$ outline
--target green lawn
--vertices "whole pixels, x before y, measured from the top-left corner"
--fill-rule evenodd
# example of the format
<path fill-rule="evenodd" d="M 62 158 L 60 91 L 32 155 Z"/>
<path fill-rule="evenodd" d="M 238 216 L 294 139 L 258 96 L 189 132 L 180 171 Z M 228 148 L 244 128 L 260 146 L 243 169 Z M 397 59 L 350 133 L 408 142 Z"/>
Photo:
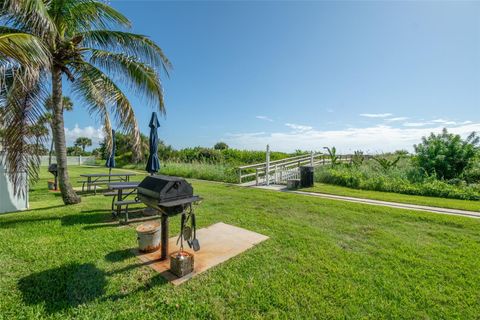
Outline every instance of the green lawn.
<path fill-rule="evenodd" d="M 135 225 L 121 226 L 111 220 L 108 198 L 101 195 L 83 197 L 81 204 L 67 207 L 61 205 L 61 197 L 45 190 L 45 178 L 31 191 L 32 211 L 0 215 L 0 319 L 58 318 L 103 319 L 184 319 L 281 318 L 286 319 L 339 318 L 476 319 L 480 314 L 480 221 L 475 219 L 357 204 L 193 180 L 196 192 L 206 198 L 198 209 L 198 224 L 202 227 L 221 221 L 267 235 L 271 239 L 176 288 L 165 282 L 162 277 L 147 266 L 142 266 L 129 250 L 136 246 Z M 71 178 L 76 181 L 79 172 L 107 170 L 72 167 Z M 171 235 L 179 231 L 179 220 L 176 216 L 171 224 Z"/>
<path fill-rule="evenodd" d="M 376 191 L 362 190 L 339 186 L 321 183 L 315 183 L 314 187 L 301 189 L 301 191 L 313 192 L 352 197 L 371 199 L 376 200 L 396 202 L 439 207 L 455 209 L 475 211 L 480 211 L 480 201 L 451 199 L 443 198 L 420 196 L 401 194 L 397 193 Z"/>

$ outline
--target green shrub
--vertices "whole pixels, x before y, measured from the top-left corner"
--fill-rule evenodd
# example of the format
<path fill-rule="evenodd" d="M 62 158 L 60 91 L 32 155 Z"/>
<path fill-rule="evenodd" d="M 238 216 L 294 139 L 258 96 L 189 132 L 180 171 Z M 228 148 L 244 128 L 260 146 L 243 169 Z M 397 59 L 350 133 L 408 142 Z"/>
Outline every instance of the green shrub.
<path fill-rule="evenodd" d="M 480 189 L 475 185 L 468 185 L 464 183 L 451 184 L 445 181 L 438 180 L 433 176 L 426 176 L 414 168 L 406 166 L 402 168 L 395 168 L 387 172 L 378 169 L 371 165 L 371 161 L 367 161 L 366 164 L 360 167 L 343 165 L 332 167 L 320 167 L 316 169 L 315 176 L 315 180 L 319 182 L 359 189 L 392 192 L 414 195 L 432 196 L 439 197 L 472 200 L 480 200 Z M 414 177 L 413 182 L 408 177 Z"/>
<path fill-rule="evenodd" d="M 215 144 L 214 147 L 215 150 L 225 150 L 229 148 L 229 146 L 224 142 L 219 142 Z"/>
<path fill-rule="evenodd" d="M 471 161 L 476 156 L 479 141 L 479 137 L 473 131 L 466 139 L 462 139 L 459 135 L 450 134 L 445 127 L 441 134 L 436 135 L 432 132 L 429 137 L 422 137 L 422 143 L 414 146 L 416 154 L 415 160 L 418 166 L 424 168 L 429 174 L 434 175 L 442 179 L 451 179 L 460 177 Z"/>
<path fill-rule="evenodd" d="M 220 164 L 213 164 L 197 162 L 190 163 L 168 162 L 161 162 L 160 174 L 190 178 L 214 181 L 236 183 L 237 181 L 236 167 Z M 145 166 L 145 163 L 138 163 L 136 164 L 125 164 L 122 168 L 144 170 Z"/>

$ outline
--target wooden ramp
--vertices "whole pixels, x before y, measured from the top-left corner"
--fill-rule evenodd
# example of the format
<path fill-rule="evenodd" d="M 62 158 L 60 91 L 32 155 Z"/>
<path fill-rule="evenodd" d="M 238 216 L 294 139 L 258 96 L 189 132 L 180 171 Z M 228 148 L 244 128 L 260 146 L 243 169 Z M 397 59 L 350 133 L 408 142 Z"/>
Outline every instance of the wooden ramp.
<path fill-rule="evenodd" d="M 201 249 L 195 253 L 185 244 L 184 250 L 189 252 L 194 253 L 194 271 L 180 279 L 169 271 L 170 265 L 170 260 L 159 261 L 160 250 L 152 253 L 143 254 L 136 250 L 134 252 L 142 262 L 148 263 L 148 266 L 160 273 L 163 277 L 174 285 L 178 285 L 203 272 L 243 252 L 268 239 L 267 236 L 220 222 L 205 228 L 197 230 L 197 237 L 200 241 Z M 171 253 L 179 250 L 179 246 L 176 245 L 177 238 L 176 236 L 169 239 L 169 249 Z"/>

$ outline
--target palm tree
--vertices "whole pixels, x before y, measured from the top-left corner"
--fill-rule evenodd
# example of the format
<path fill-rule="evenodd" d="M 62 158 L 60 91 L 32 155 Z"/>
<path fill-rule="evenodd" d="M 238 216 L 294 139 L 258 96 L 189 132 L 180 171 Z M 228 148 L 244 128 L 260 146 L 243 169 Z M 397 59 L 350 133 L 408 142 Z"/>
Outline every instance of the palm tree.
<path fill-rule="evenodd" d="M 52 111 L 53 109 L 53 102 L 51 94 L 46 100 L 45 103 L 45 107 L 46 111 L 43 116 L 46 122 L 50 124 L 51 133 L 52 133 L 51 139 L 51 143 L 49 151 L 49 166 L 52 162 L 52 157 L 54 148 L 53 127 L 53 121 L 52 123 L 53 115 Z M 69 96 L 63 96 L 62 99 L 62 105 L 63 111 L 69 111 L 73 110 L 73 103 Z"/>
<path fill-rule="evenodd" d="M 72 92 L 88 106 L 88 111 L 98 117 L 102 122 L 107 135 L 108 148 L 110 148 L 111 134 L 110 111 L 113 113 L 118 127 L 134 137 L 134 154 L 139 155 L 140 135 L 132 106 L 119 85 L 125 85 L 134 93 L 143 96 L 153 106 L 157 106 L 161 114 L 165 112 L 162 87 L 159 75 L 161 69 L 168 75 L 171 65 L 159 46 L 145 36 L 131 33 L 125 30 L 131 25 L 127 18 L 104 2 L 93 0 L 0 0 L 0 16 L 5 23 L 5 27 L 0 27 L 0 35 L 27 35 L 31 42 L 47 49 L 49 57 L 46 64 L 33 63 L 27 64 L 31 59 L 19 59 L 23 56 L 30 57 L 33 49 L 16 46 L 14 50 L 20 50 L 21 54 L 14 56 L 7 44 L 6 49 L 0 45 L 1 64 L 0 77 L 6 79 L 0 90 L 0 104 L 7 112 L 3 119 L 6 130 L 18 138 L 6 139 L 8 163 L 11 171 L 26 168 L 31 161 L 31 156 L 25 153 L 23 146 L 26 135 L 21 124 L 35 121 L 43 111 L 41 101 L 45 101 L 46 84 L 51 84 L 52 106 L 53 115 L 52 124 L 58 169 L 59 184 L 65 204 L 73 204 L 81 201 L 70 184 L 67 165 L 62 97 L 63 97 L 62 79 L 64 75 L 71 83 Z M 12 67 L 11 59 L 18 60 Z M 118 83 L 112 79 L 118 79 Z"/>
<path fill-rule="evenodd" d="M 34 142 L 31 147 L 32 149 L 33 147 L 33 153 L 37 153 L 42 154 L 44 149 L 45 151 L 45 146 L 40 142 L 44 139 L 41 139 L 47 135 L 48 135 L 49 130 L 48 129 L 46 121 L 38 121 L 38 122 L 32 125 L 28 128 L 29 130 L 29 134 L 33 137 L 34 141 Z"/>
<path fill-rule="evenodd" d="M 92 140 L 90 138 L 86 137 L 78 137 L 75 142 L 75 146 L 78 146 L 82 148 L 82 152 L 86 152 L 85 151 L 86 146 L 92 146 Z"/>

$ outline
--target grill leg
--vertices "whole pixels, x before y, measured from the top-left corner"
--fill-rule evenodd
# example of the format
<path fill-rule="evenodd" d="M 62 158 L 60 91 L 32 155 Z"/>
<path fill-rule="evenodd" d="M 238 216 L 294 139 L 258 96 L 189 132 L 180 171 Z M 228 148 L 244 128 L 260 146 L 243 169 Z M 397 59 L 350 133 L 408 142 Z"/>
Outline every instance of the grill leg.
<path fill-rule="evenodd" d="M 160 260 L 165 260 L 167 259 L 168 251 L 168 243 L 169 239 L 168 234 L 168 215 L 164 214 L 162 214 L 161 219 L 161 255 Z"/>

